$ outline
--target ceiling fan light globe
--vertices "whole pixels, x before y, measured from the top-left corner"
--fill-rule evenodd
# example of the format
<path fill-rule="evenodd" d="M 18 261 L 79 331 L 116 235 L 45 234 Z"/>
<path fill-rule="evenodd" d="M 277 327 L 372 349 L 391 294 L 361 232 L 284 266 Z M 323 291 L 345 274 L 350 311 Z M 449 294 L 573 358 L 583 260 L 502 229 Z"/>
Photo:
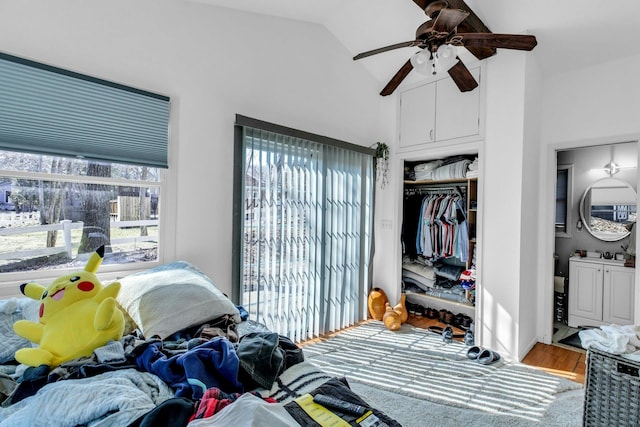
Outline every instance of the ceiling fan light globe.
<path fill-rule="evenodd" d="M 429 62 L 431 55 L 431 53 L 426 49 L 422 49 L 424 50 L 419 51 L 413 55 L 410 59 L 411 62 L 414 67 L 422 65 Z"/>
<path fill-rule="evenodd" d="M 457 50 L 455 46 L 448 44 L 444 44 L 440 46 L 439 46 L 436 52 L 438 59 L 443 60 L 453 60 L 456 58 L 457 54 Z"/>
<path fill-rule="evenodd" d="M 431 73 L 432 63 L 430 50 L 429 52 L 428 49 L 424 49 L 411 56 L 410 60 L 411 64 L 416 71 L 422 74 L 427 75 Z"/>
<path fill-rule="evenodd" d="M 418 67 L 414 67 L 414 70 L 421 74 L 425 75 L 429 75 L 433 74 L 433 70 L 431 64 L 429 63 L 425 64 L 424 64 Z"/>
<path fill-rule="evenodd" d="M 457 49 L 453 46 L 446 44 L 440 46 L 437 50 L 435 54 L 435 62 L 434 69 L 435 73 L 442 73 L 446 72 L 456 64 L 458 60 L 457 55 Z"/>

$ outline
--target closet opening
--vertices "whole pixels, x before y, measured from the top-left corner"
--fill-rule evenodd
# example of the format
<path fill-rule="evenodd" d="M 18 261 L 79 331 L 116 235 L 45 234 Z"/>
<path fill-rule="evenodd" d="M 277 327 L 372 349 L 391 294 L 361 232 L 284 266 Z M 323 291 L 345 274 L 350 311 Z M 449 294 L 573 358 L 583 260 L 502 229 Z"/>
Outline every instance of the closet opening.
<path fill-rule="evenodd" d="M 476 154 L 451 156 L 443 159 L 404 162 L 404 173 L 402 213 L 402 289 L 406 294 L 407 307 L 410 313 L 432 319 L 466 330 L 473 330 L 473 323 L 475 319 L 476 281 L 477 274 L 475 254 L 477 244 L 476 229 L 478 206 L 478 158 Z"/>

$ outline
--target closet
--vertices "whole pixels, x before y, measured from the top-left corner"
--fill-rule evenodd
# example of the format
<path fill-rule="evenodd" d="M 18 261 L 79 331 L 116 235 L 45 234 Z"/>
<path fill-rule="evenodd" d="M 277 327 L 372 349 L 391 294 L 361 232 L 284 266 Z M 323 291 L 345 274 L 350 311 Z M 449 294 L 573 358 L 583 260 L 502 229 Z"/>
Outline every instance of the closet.
<path fill-rule="evenodd" d="M 477 207 L 477 155 L 471 154 L 436 160 L 405 162 L 405 178 L 403 187 L 402 272 L 403 288 L 410 304 L 438 312 L 442 310 L 475 318 L 475 290 L 476 268 L 475 262 Z"/>

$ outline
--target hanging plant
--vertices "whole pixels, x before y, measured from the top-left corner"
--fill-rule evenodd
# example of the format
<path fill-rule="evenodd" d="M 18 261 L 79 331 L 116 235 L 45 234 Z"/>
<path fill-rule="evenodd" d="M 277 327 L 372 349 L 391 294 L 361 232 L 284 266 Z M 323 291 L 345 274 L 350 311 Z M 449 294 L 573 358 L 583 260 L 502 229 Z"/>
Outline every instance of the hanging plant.
<path fill-rule="evenodd" d="M 388 184 L 389 158 L 389 148 L 387 144 L 382 142 L 377 142 L 375 145 L 376 171 L 376 179 L 380 184 L 381 190 Z"/>

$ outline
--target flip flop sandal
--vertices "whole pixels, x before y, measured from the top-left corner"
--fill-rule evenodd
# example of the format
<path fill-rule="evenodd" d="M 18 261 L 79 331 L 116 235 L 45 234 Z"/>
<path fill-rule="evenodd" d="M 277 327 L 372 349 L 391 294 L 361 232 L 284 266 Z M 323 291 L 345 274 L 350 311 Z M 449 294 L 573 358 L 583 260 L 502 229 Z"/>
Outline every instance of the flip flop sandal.
<path fill-rule="evenodd" d="M 486 349 L 479 354 L 477 358 L 477 362 L 484 365 L 488 365 L 492 364 L 496 362 L 500 359 L 500 355 L 492 350 Z"/>
<path fill-rule="evenodd" d="M 479 355 L 485 350 L 482 347 L 478 346 L 473 346 L 468 349 L 467 353 L 467 357 L 472 360 L 477 360 Z"/>

